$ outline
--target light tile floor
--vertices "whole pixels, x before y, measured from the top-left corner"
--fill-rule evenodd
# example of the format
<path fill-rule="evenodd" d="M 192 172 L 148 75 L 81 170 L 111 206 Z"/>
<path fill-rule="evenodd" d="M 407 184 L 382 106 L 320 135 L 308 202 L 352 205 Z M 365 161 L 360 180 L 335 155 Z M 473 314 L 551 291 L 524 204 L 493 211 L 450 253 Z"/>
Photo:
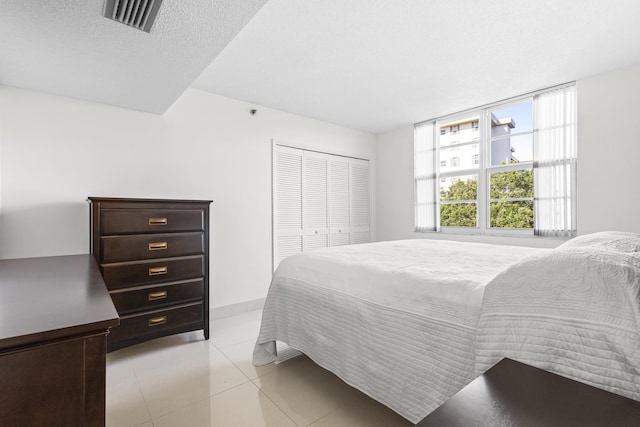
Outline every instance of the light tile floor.
<path fill-rule="evenodd" d="M 204 427 L 208 426 L 269 427 L 309 426 L 313 427 L 408 426 L 413 425 L 392 411 L 351 387 L 304 356 L 299 356 L 278 364 L 254 367 L 250 361 L 260 322 L 261 311 L 255 311 L 211 322 L 211 339 L 205 342 L 201 331 L 166 337 L 107 354 L 106 423 L 108 427 Z"/>

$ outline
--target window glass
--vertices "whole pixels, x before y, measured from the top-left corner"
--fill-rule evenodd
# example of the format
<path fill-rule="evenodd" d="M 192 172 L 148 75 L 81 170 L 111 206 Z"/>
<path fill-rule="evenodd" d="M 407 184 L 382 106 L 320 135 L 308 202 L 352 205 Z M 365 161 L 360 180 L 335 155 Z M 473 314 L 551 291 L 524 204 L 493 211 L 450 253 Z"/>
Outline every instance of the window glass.
<path fill-rule="evenodd" d="M 465 227 L 477 227 L 477 175 L 464 175 L 445 178 L 440 180 L 440 220 L 442 226 Z"/>
<path fill-rule="evenodd" d="M 533 157 L 533 111 L 532 100 L 505 108 L 501 108 L 490 111 L 491 135 L 491 141 L 490 150 L 491 154 L 490 161 L 491 166 L 514 163 L 531 161 Z"/>
<path fill-rule="evenodd" d="M 504 122 L 510 121 L 513 125 L 515 130 L 511 133 L 520 132 L 533 132 L 533 102 L 530 100 L 503 108 L 501 107 L 490 111 L 492 116 Z M 493 126 L 492 129 L 492 137 L 497 135 L 493 135 Z M 500 130 L 496 128 L 496 132 L 500 132 Z"/>
<path fill-rule="evenodd" d="M 477 200 L 477 175 L 467 175 L 465 176 L 457 176 L 446 178 L 442 178 L 440 185 L 440 201 L 462 201 Z"/>
<path fill-rule="evenodd" d="M 522 229 L 532 229 L 534 225 L 533 204 L 533 200 L 528 201 L 503 201 L 490 203 L 490 227 L 499 228 Z"/>
<path fill-rule="evenodd" d="M 475 115 L 454 121 L 440 124 L 441 134 L 439 138 L 440 156 L 441 163 L 440 172 L 444 174 L 467 169 L 478 169 L 478 162 L 475 161 L 479 156 L 480 150 L 478 142 L 479 137 L 477 127 L 479 116 Z"/>
<path fill-rule="evenodd" d="M 490 199 L 517 198 L 529 198 L 533 199 L 534 194 L 533 181 L 533 169 L 526 169 L 524 170 L 514 170 L 497 173 L 492 173 L 490 179 Z"/>
<path fill-rule="evenodd" d="M 477 227 L 477 203 L 461 203 L 457 204 L 440 204 L 440 218 L 441 226 L 450 227 Z"/>
<path fill-rule="evenodd" d="M 527 169 L 519 169 L 490 174 L 490 210 L 489 217 L 490 227 L 518 229 L 528 229 L 533 228 L 534 220 L 534 205 L 533 201 L 534 195 L 534 179 L 533 168 Z"/>

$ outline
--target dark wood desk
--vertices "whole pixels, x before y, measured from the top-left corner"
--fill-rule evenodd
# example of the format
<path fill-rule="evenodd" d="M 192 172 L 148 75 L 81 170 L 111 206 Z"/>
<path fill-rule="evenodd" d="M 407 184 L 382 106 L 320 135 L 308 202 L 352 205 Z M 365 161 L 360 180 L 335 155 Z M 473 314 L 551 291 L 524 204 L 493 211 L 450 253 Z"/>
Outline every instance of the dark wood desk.
<path fill-rule="evenodd" d="M 565 427 L 640 426 L 640 402 L 633 400 L 509 359 L 505 358 L 472 382 L 417 424 L 417 427 L 429 427 L 514 426 Z"/>
<path fill-rule="evenodd" d="M 106 336 L 109 328 L 118 324 L 118 316 L 92 255 L 74 255 L 54 257 L 0 260 L 0 424 L 10 426 L 105 426 L 105 392 Z"/>

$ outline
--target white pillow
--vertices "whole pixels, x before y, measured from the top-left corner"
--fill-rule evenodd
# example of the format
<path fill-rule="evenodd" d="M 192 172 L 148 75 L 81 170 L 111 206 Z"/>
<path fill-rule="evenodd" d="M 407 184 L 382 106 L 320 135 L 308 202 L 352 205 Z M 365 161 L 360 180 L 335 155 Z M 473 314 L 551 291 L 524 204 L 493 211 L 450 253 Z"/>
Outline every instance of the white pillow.
<path fill-rule="evenodd" d="M 593 248 L 606 250 L 610 250 L 628 253 L 635 252 L 640 252 L 640 233 L 613 231 L 607 231 L 578 236 L 560 245 L 557 249 L 574 248 Z"/>

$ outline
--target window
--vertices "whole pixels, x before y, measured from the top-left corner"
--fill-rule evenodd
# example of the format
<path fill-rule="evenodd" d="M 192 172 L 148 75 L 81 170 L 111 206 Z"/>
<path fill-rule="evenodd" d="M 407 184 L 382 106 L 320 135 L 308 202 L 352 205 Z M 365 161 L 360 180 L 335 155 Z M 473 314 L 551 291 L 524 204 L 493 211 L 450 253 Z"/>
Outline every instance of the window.
<path fill-rule="evenodd" d="M 552 236 L 574 236 L 576 229 L 575 173 L 576 169 L 576 97 L 574 84 L 565 86 L 458 114 L 420 123 L 415 126 L 415 161 L 416 231 L 451 231 L 480 233 Z M 449 159 L 449 166 L 437 160 L 442 158 Z M 449 137 L 455 134 L 455 141 Z"/>

